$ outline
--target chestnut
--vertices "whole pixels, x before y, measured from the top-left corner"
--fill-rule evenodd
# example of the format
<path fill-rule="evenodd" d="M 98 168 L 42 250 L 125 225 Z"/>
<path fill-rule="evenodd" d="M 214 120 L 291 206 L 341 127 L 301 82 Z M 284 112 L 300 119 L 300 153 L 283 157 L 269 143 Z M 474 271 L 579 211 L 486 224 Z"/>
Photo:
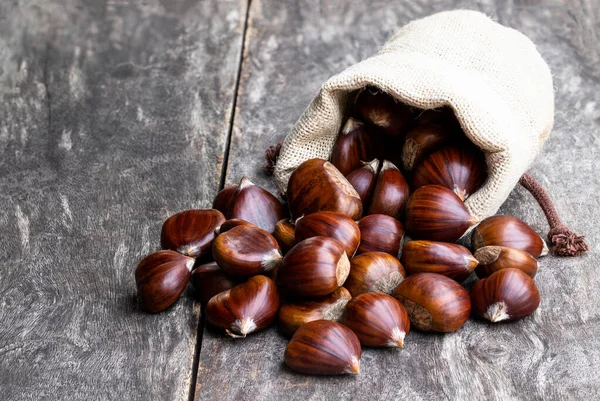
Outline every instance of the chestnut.
<path fill-rule="evenodd" d="M 412 186 L 413 190 L 427 185 L 440 185 L 452 190 L 463 201 L 482 186 L 487 177 L 487 169 L 483 153 L 478 149 L 473 146 L 451 146 L 436 151 L 425 157 L 423 161 L 415 168 L 412 178 Z"/>
<path fill-rule="evenodd" d="M 479 278 L 485 278 L 499 270 L 510 268 L 516 268 L 523 271 L 531 277 L 534 278 L 538 270 L 538 263 L 536 259 L 528 253 L 522 250 L 498 246 L 487 246 L 477 249 L 474 256 L 478 260 L 479 264 L 475 270 L 476 273 Z"/>
<path fill-rule="evenodd" d="M 284 254 L 288 252 L 296 243 L 295 238 L 295 227 L 290 221 L 286 219 L 281 219 L 276 225 L 273 233 L 273 237 L 275 238 L 281 250 Z"/>
<path fill-rule="evenodd" d="M 284 205 L 273 195 L 267 191 L 251 182 L 247 177 L 243 177 L 232 198 L 228 206 L 226 217 L 229 219 L 239 219 L 247 221 L 265 230 L 271 234 L 274 230 L 275 226 L 278 221 L 286 217 L 286 211 Z"/>
<path fill-rule="evenodd" d="M 386 294 L 380 293 L 363 293 L 352 299 L 347 303 L 345 311 L 340 319 L 340 323 L 348 327 L 356 334 L 360 341 L 361 345 L 375 347 L 394 347 L 403 348 L 404 344 L 404 339 L 410 328 L 410 323 L 408 315 L 403 305 L 396 299 Z"/>
<path fill-rule="evenodd" d="M 287 253 L 278 269 L 278 282 L 287 295 L 294 297 L 316 298 L 329 295 L 339 287 L 343 285 L 348 275 L 350 267 L 350 262 L 343 247 L 337 240 L 326 237 L 318 236 L 310 238 L 298 243 Z"/>
<path fill-rule="evenodd" d="M 145 257 L 136 268 L 135 275 L 136 284 L 139 298 L 144 309 L 152 313 L 160 312 L 167 308 L 177 301 L 189 282 L 192 269 L 194 265 L 194 259 L 170 250 L 163 250 L 151 254 Z"/>
<path fill-rule="evenodd" d="M 318 375 L 347 374 L 360 374 L 360 360 L 362 351 L 359 339 L 348 327 L 329 320 L 316 320 L 305 324 L 296 331 L 286 348 L 284 355 L 285 364 L 291 369 L 302 373 Z"/>
<path fill-rule="evenodd" d="M 422 331 L 451 332 L 458 330 L 467 320 L 471 311 L 471 303 L 468 292 L 457 282 L 445 276 L 434 273 L 419 273 L 406 277 L 398 286 L 392 295 L 403 304 L 410 318 L 411 325 Z"/>
<path fill-rule="evenodd" d="M 366 87 L 358 96 L 355 102 L 355 111 L 362 120 L 375 126 L 387 135 L 394 137 L 400 137 L 405 135 L 407 130 L 414 124 L 414 117 L 411 109 L 388 94 L 374 87 Z"/>
<path fill-rule="evenodd" d="M 459 282 L 466 280 L 478 264 L 478 261 L 467 248 L 457 244 L 420 240 L 414 240 L 406 242 L 403 247 L 401 260 L 406 271 L 409 275 L 423 272 L 438 273 L 453 279 Z"/>
<path fill-rule="evenodd" d="M 279 325 L 283 332 L 288 335 L 293 335 L 299 327 L 311 321 L 318 320 L 328 320 L 337 321 L 341 316 L 347 303 L 352 297 L 346 288 L 340 287 L 328 296 L 310 301 L 282 305 L 279 312 Z"/>
<path fill-rule="evenodd" d="M 342 128 L 333 147 L 331 155 L 331 163 L 345 176 L 361 166 L 363 162 L 368 161 L 383 154 L 383 142 L 378 131 L 371 127 L 364 124 L 355 118 L 349 117 Z"/>
<path fill-rule="evenodd" d="M 513 268 L 505 268 L 497 271 L 488 277 L 478 281 L 471 289 L 471 301 L 474 315 L 481 318 L 487 319 L 491 322 L 512 321 L 520 319 L 530 315 L 538 308 L 540 301 L 540 295 L 537 287 L 532 278 L 521 270 Z"/>
<path fill-rule="evenodd" d="M 276 268 L 282 260 L 282 256 L 276 240 L 266 231 L 254 226 L 241 225 L 233 228 L 218 236 L 215 240 L 213 246 L 213 256 L 218 265 L 222 269 L 228 274 L 238 277 L 245 277 L 268 272 Z"/>
<path fill-rule="evenodd" d="M 437 185 L 426 185 L 416 190 L 409 198 L 406 209 L 406 229 L 409 236 L 413 239 L 420 239 L 447 242 L 455 242 L 472 226 L 479 222 L 476 217 L 472 216 L 459 197 L 453 192 L 445 187 Z"/>
<path fill-rule="evenodd" d="M 222 213 L 214 209 L 202 209 L 198 210 L 188 210 L 177 213 L 168 218 L 163 224 L 161 232 L 161 248 L 176 251 L 186 256 L 202 259 L 210 254 L 212 244 L 215 237 L 215 229 L 221 226 L 225 219 Z"/>
<path fill-rule="evenodd" d="M 418 125 L 407 133 L 402 149 L 402 165 L 405 171 L 411 172 L 429 154 L 451 143 L 453 138 L 451 132 L 440 125 L 429 123 L 424 123 Z"/>
<path fill-rule="evenodd" d="M 213 296 L 208 302 L 205 313 L 209 324 L 225 329 L 227 334 L 234 338 L 243 338 L 253 332 L 266 328 L 275 320 L 279 307 L 279 295 L 275 283 L 270 279 L 261 275 L 257 275 L 231 289 Z"/>
<path fill-rule="evenodd" d="M 404 235 L 404 229 L 401 223 L 393 217 L 380 214 L 372 214 L 364 217 L 357 223 L 359 227 L 361 240 L 356 256 L 368 252 L 385 252 L 397 258 L 400 248 Z"/>
<path fill-rule="evenodd" d="M 212 262 L 198 266 L 192 271 L 191 278 L 191 282 L 194 288 L 196 297 L 205 305 L 214 295 L 228 290 L 243 282 L 239 279 L 232 278 L 228 275 L 214 262 Z"/>
<path fill-rule="evenodd" d="M 353 258 L 350 263 L 350 272 L 344 286 L 349 290 L 353 297 L 369 292 L 380 292 L 390 294 L 405 277 L 406 273 L 401 263 L 394 257 L 387 253 L 381 252 L 366 252 Z"/>
<path fill-rule="evenodd" d="M 321 211 L 332 211 L 344 214 L 354 220 L 359 219 L 362 214 L 362 203 L 357 192 L 342 174 L 330 163 L 321 159 L 311 159 L 302 163 L 292 174 L 289 180 L 287 190 L 287 197 L 292 217 L 295 221 L 302 216 Z"/>
<path fill-rule="evenodd" d="M 359 195 L 364 208 L 366 207 L 371 199 L 372 195 L 377 179 L 377 175 L 380 168 L 380 163 L 379 159 L 373 159 L 372 161 L 363 165 L 363 167 L 357 169 L 348 174 L 346 178 L 355 189 Z"/>
<path fill-rule="evenodd" d="M 487 218 L 480 223 L 473 231 L 471 235 L 472 248 L 476 250 L 485 246 L 503 246 L 509 248 L 519 249 L 527 252 L 536 258 L 548 254 L 548 248 L 545 242 L 535 231 L 522 221 L 512 216 L 502 215 L 495 215 Z"/>
<path fill-rule="evenodd" d="M 357 224 L 350 218 L 342 214 L 335 212 L 324 211 L 315 213 L 302 217 L 296 221 L 295 228 L 295 238 L 296 242 L 300 242 L 308 238 L 319 236 L 323 236 L 332 238 L 338 241 L 343 247 L 348 257 L 353 257 L 360 242 L 360 230 Z"/>
<path fill-rule="evenodd" d="M 378 173 L 374 190 L 365 215 L 376 214 L 384 214 L 399 219 L 405 207 L 409 194 L 409 188 L 404 177 L 397 167 L 386 159 L 382 164 L 381 169 Z"/>
<path fill-rule="evenodd" d="M 238 188 L 239 184 L 232 184 L 219 191 L 215 198 L 214 197 L 212 208 L 220 211 L 223 215 L 227 215 L 228 211 L 229 205 L 232 199 Z"/>

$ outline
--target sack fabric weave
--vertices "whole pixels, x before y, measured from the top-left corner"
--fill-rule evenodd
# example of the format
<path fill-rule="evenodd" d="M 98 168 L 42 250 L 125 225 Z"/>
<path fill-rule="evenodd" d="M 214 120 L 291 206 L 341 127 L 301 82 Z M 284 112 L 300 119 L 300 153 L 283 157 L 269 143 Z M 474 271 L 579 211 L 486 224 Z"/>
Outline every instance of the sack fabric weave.
<path fill-rule="evenodd" d="M 494 214 L 531 164 L 552 129 L 554 116 L 554 93 L 550 69 L 530 40 L 520 32 L 496 23 L 482 13 L 464 10 L 456 10 L 436 14 L 407 24 L 388 41 L 376 55 L 348 68 L 325 83 L 284 141 L 274 174 L 278 192 L 285 194 L 289 177 L 298 165 L 311 158 L 328 159 L 344 118 L 346 107 L 356 91 L 369 86 L 375 86 L 404 103 L 420 109 L 452 108 L 467 137 L 484 152 L 488 169 L 488 178 L 485 184 L 465 201 L 472 214 L 481 219 Z"/>

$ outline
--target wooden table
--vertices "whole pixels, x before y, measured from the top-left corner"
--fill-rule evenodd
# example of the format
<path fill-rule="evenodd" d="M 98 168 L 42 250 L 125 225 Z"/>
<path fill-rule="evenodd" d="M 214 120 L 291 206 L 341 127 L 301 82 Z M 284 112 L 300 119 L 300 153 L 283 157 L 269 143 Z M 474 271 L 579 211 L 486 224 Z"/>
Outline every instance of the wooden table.
<path fill-rule="evenodd" d="M 339 400 L 481 400 L 596 400 L 600 391 L 600 271 L 599 266 L 600 114 L 600 4 L 595 0 L 428 0 L 410 1 L 224 0 L 216 1 L 182 0 L 107 1 L 95 0 L 7 0 L 0 8 L 0 400 Z M 273 191 L 273 183 L 261 171 L 263 150 L 284 137 L 325 79 L 375 52 L 396 29 L 411 20 L 454 7 L 481 10 L 503 24 L 519 29 L 531 38 L 552 68 L 556 93 L 556 129 L 535 162 L 531 172 L 548 188 L 564 218 L 575 230 L 586 234 L 592 248 L 585 258 L 544 258 L 537 280 L 543 301 L 536 315 L 516 323 L 493 326 L 470 320 L 462 330 L 448 336 L 411 332 L 402 351 L 365 349 L 360 377 L 309 377 L 292 373 L 281 364 L 286 341 L 274 328 L 237 342 L 205 327 L 191 290 L 171 309 L 155 316 L 141 311 L 137 302 L 133 272 L 140 258 L 159 247 L 159 231 L 164 218 L 182 209 L 208 206 L 220 187 L 246 176 Z M 517 187 L 501 210 L 526 220 L 541 234 L 548 230 L 542 215 L 526 192 Z"/>

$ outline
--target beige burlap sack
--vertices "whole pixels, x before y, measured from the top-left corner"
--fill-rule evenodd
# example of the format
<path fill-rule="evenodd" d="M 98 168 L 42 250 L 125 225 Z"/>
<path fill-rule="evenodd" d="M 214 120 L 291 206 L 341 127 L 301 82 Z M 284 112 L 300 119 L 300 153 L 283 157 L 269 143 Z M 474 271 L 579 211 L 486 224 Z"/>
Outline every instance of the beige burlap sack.
<path fill-rule="evenodd" d="M 531 164 L 552 129 L 554 112 L 554 94 L 551 74 L 548 66 L 529 39 L 518 31 L 500 25 L 481 13 L 473 11 L 457 10 L 437 14 L 409 23 L 388 41 L 377 55 L 354 65 L 328 80 L 284 141 L 274 174 L 278 191 L 284 195 L 291 174 L 299 164 L 312 157 L 328 159 L 344 117 L 346 106 L 353 93 L 369 85 L 377 87 L 410 106 L 422 109 L 431 109 L 448 106 L 453 109 L 467 137 L 485 153 L 489 176 L 482 188 L 467 199 L 466 205 L 474 215 L 481 219 L 495 213 Z"/>

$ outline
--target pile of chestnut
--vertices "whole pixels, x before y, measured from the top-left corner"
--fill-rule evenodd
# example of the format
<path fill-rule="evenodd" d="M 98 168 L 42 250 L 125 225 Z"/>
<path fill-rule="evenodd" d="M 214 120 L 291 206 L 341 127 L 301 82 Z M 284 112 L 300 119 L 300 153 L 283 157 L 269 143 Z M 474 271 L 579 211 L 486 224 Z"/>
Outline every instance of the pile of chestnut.
<path fill-rule="evenodd" d="M 174 304 L 191 280 L 200 301 L 205 305 L 206 321 L 236 339 L 270 326 L 277 319 L 282 332 L 291 337 L 283 359 L 290 368 L 307 374 L 358 374 L 362 347 L 402 347 L 411 327 L 427 332 L 452 332 L 460 329 L 471 315 L 494 322 L 518 320 L 535 312 L 541 299 L 533 279 L 539 267 L 536 258 L 548 252 L 544 240 L 525 223 L 511 216 L 496 215 L 479 222 L 462 202 L 485 182 L 487 173 L 484 157 L 465 137 L 452 113 L 447 110 L 415 111 L 383 93 L 368 88 L 357 95 L 333 149 L 330 161 L 315 159 L 305 161 L 291 175 L 287 190 L 287 206 L 246 178 L 218 192 L 211 209 L 181 211 L 167 219 L 161 230 L 161 250 L 144 258 L 135 271 L 140 302 L 149 312 L 159 312 Z M 474 271 L 479 279 L 468 292 L 462 284 Z M 455 243 L 470 230 L 471 250 Z M 405 231 L 410 240 L 403 244 Z"/>

